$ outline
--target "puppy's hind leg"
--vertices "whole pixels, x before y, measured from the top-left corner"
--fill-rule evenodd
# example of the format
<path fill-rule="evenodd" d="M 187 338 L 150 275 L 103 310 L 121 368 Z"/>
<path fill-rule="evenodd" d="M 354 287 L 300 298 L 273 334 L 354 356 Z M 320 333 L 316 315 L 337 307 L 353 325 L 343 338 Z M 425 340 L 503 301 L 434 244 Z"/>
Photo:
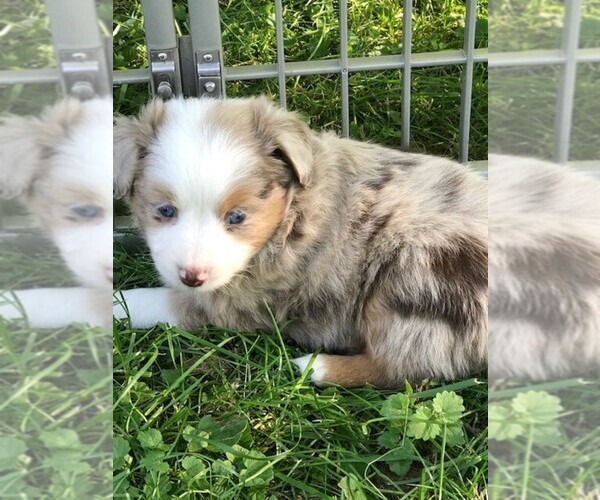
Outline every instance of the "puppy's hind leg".
<path fill-rule="evenodd" d="M 321 354 L 317 354 L 312 364 L 312 373 L 310 377 L 311 382 L 318 386 L 337 385 L 344 387 L 357 387 L 369 384 L 376 386 L 386 386 L 386 375 L 382 367 L 369 355 L 365 353 L 357 355 L 347 356 Z M 294 364 L 298 367 L 300 371 L 304 372 L 310 364 L 314 354 L 311 354 L 292 360 Z"/>

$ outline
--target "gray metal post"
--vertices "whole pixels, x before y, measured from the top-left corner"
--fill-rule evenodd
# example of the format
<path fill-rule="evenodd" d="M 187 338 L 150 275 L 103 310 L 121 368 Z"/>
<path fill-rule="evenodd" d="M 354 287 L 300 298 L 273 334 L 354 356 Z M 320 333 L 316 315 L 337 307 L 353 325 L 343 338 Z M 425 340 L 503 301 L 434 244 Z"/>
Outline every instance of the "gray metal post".
<path fill-rule="evenodd" d="M 565 5 L 565 14 L 563 32 L 562 49 L 565 59 L 558 90 L 555 129 L 555 161 L 565 164 L 568 160 L 576 84 L 577 60 L 576 56 L 578 47 L 581 18 L 581 0 L 569 0 Z"/>
<path fill-rule="evenodd" d="M 403 34 L 402 32 L 403 41 L 402 58 L 404 65 L 402 69 L 402 97 L 401 118 L 402 122 L 401 135 L 401 143 L 404 148 L 410 146 L 410 122 L 411 100 L 411 66 L 412 44 L 412 0 L 407 0 L 404 2 L 403 21 Z"/>
<path fill-rule="evenodd" d="M 276 35 L 277 64 L 278 72 L 278 88 L 280 105 L 283 109 L 287 109 L 286 79 L 285 76 L 285 62 L 284 39 L 283 9 L 282 4 L 282 0 L 275 0 Z"/>
<path fill-rule="evenodd" d="M 463 69 L 460 112 L 459 139 L 459 161 L 466 164 L 468 160 L 471 118 L 473 81 L 475 40 L 476 18 L 476 0 L 467 0 L 466 7 L 464 42 L 464 51 L 466 58 L 465 65 Z"/>
<path fill-rule="evenodd" d="M 142 9 L 144 17 L 144 26 L 151 72 L 151 86 L 153 94 L 165 99 L 182 93 L 178 46 L 173 13 L 173 8 L 171 0 L 142 0 Z"/>
<path fill-rule="evenodd" d="M 349 137 L 349 124 L 350 120 L 349 113 L 349 80 L 348 57 L 348 4 L 347 0 L 340 0 L 339 24 L 340 28 L 340 54 L 341 76 L 341 85 L 342 133 L 343 137 Z"/>
<path fill-rule="evenodd" d="M 104 95 L 109 93 L 112 87 L 110 83 L 109 72 L 109 66 L 103 40 L 100 34 L 94 0 L 45 0 L 51 27 L 61 80 L 64 92 L 82 99 L 88 99 L 96 95 Z"/>
<path fill-rule="evenodd" d="M 221 39 L 221 29 L 218 0 L 188 0 L 188 6 L 190 22 L 190 33 L 195 62 L 197 87 L 197 95 L 220 98 L 225 96 L 225 90 L 223 70 L 223 55 Z"/>

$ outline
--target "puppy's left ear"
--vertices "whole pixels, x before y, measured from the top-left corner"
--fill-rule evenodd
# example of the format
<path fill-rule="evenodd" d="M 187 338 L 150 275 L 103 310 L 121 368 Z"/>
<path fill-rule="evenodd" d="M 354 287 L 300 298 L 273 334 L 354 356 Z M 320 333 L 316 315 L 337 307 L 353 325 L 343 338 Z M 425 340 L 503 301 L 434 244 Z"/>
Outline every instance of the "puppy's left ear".
<path fill-rule="evenodd" d="M 312 133 L 309 128 L 296 113 L 286 111 L 276 106 L 264 97 L 254 99 L 254 124 L 257 136 L 263 145 L 268 154 L 283 162 L 292 170 L 301 186 L 306 187 L 311 184 L 313 175 L 313 166 Z"/>
<path fill-rule="evenodd" d="M 37 118 L 11 117 L 0 124 L 0 197 L 9 199 L 18 197 L 26 191 L 31 184 L 40 166 L 42 153 L 41 148 L 38 143 L 38 136 L 42 126 Z"/>
<path fill-rule="evenodd" d="M 142 160 L 146 155 L 148 146 L 156 136 L 156 131 L 164 119 L 165 107 L 163 100 L 156 98 L 144 106 L 137 117 L 121 117 L 117 119 L 113 130 L 113 185 L 115 199 L 123 198 L 131 192 L 136 175 L 142 168 Z"/>
<path fill-rule="evenodd" d="M 128 117 L 119 117 L 116 122 L 113 131 L 113 179 L 114 197 L 117 199 L 123 198 L 130 192 L 135 174 L 138 167 L 140 152 L 139 146 L 137 145 L 136 138 L 138 127 L 137 119 Z"/>

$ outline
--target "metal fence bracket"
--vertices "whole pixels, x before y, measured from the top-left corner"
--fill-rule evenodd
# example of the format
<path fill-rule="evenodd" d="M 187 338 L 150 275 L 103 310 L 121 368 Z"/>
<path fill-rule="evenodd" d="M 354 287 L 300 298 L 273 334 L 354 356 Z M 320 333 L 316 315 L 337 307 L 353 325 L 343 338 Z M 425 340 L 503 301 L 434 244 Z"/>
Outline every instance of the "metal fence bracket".
<path fill-rule="evenodd" d="M 171 0 L 142 0 L 141 4 L 144 22 L 144 29 L 148 51 L 151 90 L 154 95 L 166 100 L 182 94 L 182 88 L 179 53 L 173 11 L 173 5 Z"/>
<path fill-rule="evenodd" d="M 45 0 L 57 60 L 58 74 L 64 93 L 83 100 L 90 99 L 97 95 L 107 95 L 111 93 L 112 88 L 110 76 L 111 68 L 111 59 L 107 58 L 106 45 L 99 28 L 95 0 Z"/>
<path fill-rule="evenodd" d="M 106 57 L 104 49 L 101 47 L 97 49 L 77 50 L 58 50 L 59 64 L 59 68 L 65 92 L 78 98 L 84 100 L 90 99 L 97 95 L 106 95 L 110 92 L 109 83 L 107 78 Z"/>
<path fill-rule="evenodd" d="M 153 49 L 149 50 L 150 60 L 150 66 L 152 78 L 151 82 L 153 93 L 165 100 L 177 95 L 181 94 L 181 82 L 179 70 L 179 63 L 178 50 L 176 49 L 155 50 Z"/>
<path fill-rule="evenodd" d="M 198 86 L 198 96 L 205 96 L 219 98 L 223 97 L 223 85 L 222 70 L 220 60 L 220 54 L 218 50 L 212 51 L 197 51 L 195 55 Z"/>
<path fill-rule="evenodd" d="M 221 25 L 219 5 L 219 0 L 188 0 L 188 8 L 193 59 L 193 68 L 189 68 L 194 74 L 195 95 L 199 97 L 224 98 L 226 94 L 224 72 L 223 55 L 221 37 Z"/>

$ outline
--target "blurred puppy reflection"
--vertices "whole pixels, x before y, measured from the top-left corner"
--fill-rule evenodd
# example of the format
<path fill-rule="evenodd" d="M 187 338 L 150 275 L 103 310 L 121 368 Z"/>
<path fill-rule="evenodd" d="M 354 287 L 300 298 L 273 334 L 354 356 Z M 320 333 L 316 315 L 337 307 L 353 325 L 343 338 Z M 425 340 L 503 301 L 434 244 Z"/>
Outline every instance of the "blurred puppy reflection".
<path fill-rule="evenodd" d="M 600 182 L 592 176 L 542 161 L 524 158 L 490 155 L 489 166 L 489 370 L 491 379 L 545 380 L 597 372 L 600 359 Z"/>
<path fill-rule="evenodd" d="M 10 319 L 21 317 L 24 311 L 32 328 L 57 328 L 76 322 L 107 326 L 111 320 L 112 297 L 112 101 L 108 98 L 98 98 L 84 102 L 73 99 L 66 99 L 44 111 L 40 117 L 8 117 L 0 125 L 0 196 L 20 201 L 52 239 L 67 266 L 81 286 L 70 288 L 41 288 L 14 291 L 15 302 L 0 305 L 0 315 Z"/>

